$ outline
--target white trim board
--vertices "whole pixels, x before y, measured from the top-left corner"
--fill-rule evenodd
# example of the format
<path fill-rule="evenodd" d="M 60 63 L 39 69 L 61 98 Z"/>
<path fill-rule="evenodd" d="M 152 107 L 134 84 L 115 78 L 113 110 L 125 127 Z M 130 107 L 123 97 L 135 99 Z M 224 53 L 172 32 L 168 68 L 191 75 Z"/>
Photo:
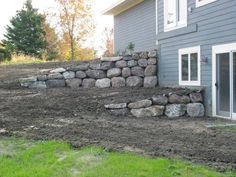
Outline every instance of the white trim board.
<path fill-rule="evenodd" d="M 216 1 L 218 0 L 205 0 L 199 1 L 201 0 L 196 0 L 196 8 L 209 4 Z"/>

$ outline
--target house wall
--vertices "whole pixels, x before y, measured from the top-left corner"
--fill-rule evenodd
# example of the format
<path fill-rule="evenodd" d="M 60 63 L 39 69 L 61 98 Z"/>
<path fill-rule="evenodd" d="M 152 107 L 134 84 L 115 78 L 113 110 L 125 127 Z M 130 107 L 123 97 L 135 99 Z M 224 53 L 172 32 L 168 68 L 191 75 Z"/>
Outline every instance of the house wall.
<path fill-rule="evenodd" d="M 114 25 L 115 29 L 114 33 L 115 43 L 115 52 L 120 51 L 124 51 L 127 46 L 131 42 L 135 44 L 135 51 L 139 51 L 141 50 L 143 51 L 147 50 L 154 49 L 156 48 L 156 4 L 155 0 L 145 0 L 145 1 L 114 17 Z"/>
<path fill-rule="evenodd" d="M 207 112 L 210 116 L 212 111 L 211 109 L 212 99 L 211 91 L 212 83 L 212 46 L 221 44 L 228 43 L 236 42 L 236 0 L 218 0 L 210 4 L 196 8 L 196 0 L 188 0 L 188 7 L 192 7 L 192 12 L 188 12 L 188 27 L 179 29 L 164 33 L 164 0 L 158 0 L 158 18 L 159 20 L 158 25 L 158 29 L 159 33 L 157 37 L 159 40 L 160 53 L 159 58 L 160 62 L 159 67 L 159 81 L 162 86 L 178 85 L 179 80 L 178 61 L 178 49 L 185 48 L 197 46 L 201 45 L 201 57 L 207 57 L 209 62 L 205 64 L 201 63 L 201 86 L 206 87 L 206 93 L 205 102 L 207 106 Z"/>

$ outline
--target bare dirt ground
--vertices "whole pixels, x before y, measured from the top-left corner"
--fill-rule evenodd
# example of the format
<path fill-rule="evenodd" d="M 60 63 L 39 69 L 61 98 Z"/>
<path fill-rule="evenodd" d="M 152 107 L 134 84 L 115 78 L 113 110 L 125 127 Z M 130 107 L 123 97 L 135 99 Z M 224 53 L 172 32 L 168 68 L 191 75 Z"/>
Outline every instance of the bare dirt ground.
<path fill-rule="evenodd" d="M 18 78 L 34 75 L 42 69 L 52 68 L 71 65 L 68 63 L 52 63 L 48 64 L 21 65 L 15 66 L 0 66 L 0 134 L 21 136 L 38 140 L 47 139 L 57 139 L 66 141 L 77 147 L 92 145 L 104 147 L 109 150 L 127 151 L 154 156 L 177 157 L 199 163 L 203 163 L 221 170 L 231 167 L 236 168 L 236 131 L 225 131 L 221 129 L 213 129 L 207 128 L 207 125 L 228 121 L 211 118 L 198 118 L 194 119 L 186 118 L 175 119 L 173 120 L 165 118 L 143 118 L 138 119 L 131 116 L 117 118 L 110 115 L 104 108 L 104 104 L 138 100 L 158 94 L 165 93 L 168 89 L 163 90 L 159 88 L 151 89 L 108 89 L 104 90 L 94 89 L 89 90 L 81 89 L 76 90 L 66 89 L 33 90 L 20 88 L 18 82 Z"/>

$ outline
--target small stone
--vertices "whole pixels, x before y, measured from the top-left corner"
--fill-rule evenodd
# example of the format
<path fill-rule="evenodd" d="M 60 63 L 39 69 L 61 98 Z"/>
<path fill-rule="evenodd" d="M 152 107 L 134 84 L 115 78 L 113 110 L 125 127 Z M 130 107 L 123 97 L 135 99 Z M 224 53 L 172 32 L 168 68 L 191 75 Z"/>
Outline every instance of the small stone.
<path fill-rule="evenodd" d="M 203 117 L 205 114 L 205 109 L 203 104 L 199 103 L 190 103 L 192 104 L 188 104 L 187 107 L 187 112 L 190 117 Z"/>
<path fill-rule="evenodd" d="M 169 96 L 169 102 L 173 104 L 186 104 L 190 103 L 190 98 L 189 97 L 184 95 L 182 96 L 180 96 L 176 94 L 173 94 Z"/>
<path fill-rule="evenodd" d="M 153 104 L 156 105 L 167 105 L 168 103 L 168 98 L 166 96 L 156 95 L 158 96 L 153 96 L 152 99 Z"/>
<path fill-rule="evenodd" d="M 33 84 L 33 83 L 37 81 L 37 77 L 33 76 L 34 77 L 23 78 L 19 79 L 20 85 L 23 87 L 28 87 Z"/>
<path fill-rule="evenodd" d="M 125 108 L 121 109 L 112 109 L 110 110 L 110 114 L 118 117 L 121 116 L 125 116 L 129 113 L 129 109 Z"/>
<path fill-rule="evenodd" d="M 126 80 L 122 77 L 115 77 L 111 79 L 112 85 L 112 87 L 117 88 L 125 87 L 126 85 Z"/>
<path fill-rule="evenodd" d="M 65 80 L 61 80 L 55 79 L 57 80 L 50 80 L 46 81 L 46 84 L 48 88 L 52 88 L 65 87 L 66 85 Z"/>
<path fill-rule="evenodd" d="M 139 101 L 131 103 L 128 104 L 128 108 L 133 109 L 146 108 L 151 106 L 152 105 L 152 101 L 150 100 L 142 100 L 140 101 Z"/>
<path fill-rule="evenodd" d="M 93 70 L 100 70 L 101 68 L 101 60 L 92 60 L 90 63 L 89 68 Z"/>
<path fill-rule="evenodd" d="M 105 105 L 105 108 L 108 109 L 120 109 L 127 108 L 127 103 L 121 103 L 117 104 L 111 104 Z"/>
<path fill-rule="evenodd" d="M 107 78 L 103 78 L 105 79 L 98 79 L 95 84 L 96 87 L 99 88 L 109 88 L 111 85 L 111 80 Z"/>
<path fill-rule="evenodd" d="M 140 53 L 134 53 L 132 56 L 133 59 L 136 60 L 140 59 L 139 54 Z"/>
<path fill-rule="evenodd" d="M 181 104 L 169 104 L 171 105 L 167 105 L 166 108 L 165 115 L 169 117 L 169 118 L 173 118 L 180 117 L 184 115 L 185 115 L 187 107 L 185 106 L 187 105 Z"/>
<path fill-rule="evenodd" d="M 129 62 L 128 60 L 127 66 L 129 67 L 133 67 L 138 65 L 138 62 L 135 60 L 130 60 Z"/>
<path fill-rule="evenodd" d="M 76 74 L 76 78 L 82 79 L 86 78 L 86 76 L 85 72 L 81 71 L 77 71 Z"/>
<path fill-rule="evenodd" d="M 157 69 L 156 65 L 149 65 L 145 68 L 144 75 L 147 76 L 157 76 Z"/>
<path fill-rule="evenodd" d="M 131 70 L 131 75 L 135 76 L 144 77 L 144 69 L 140 67 L 136 66 L 138 67 L 132 67 Z"/>
<path fill-rule="evenodd" d="M 47 79 L 47 75 L 38 75 L 37 78 L 38 81 L 46 81 Z"/>
<path fill-rule="evenodd" d="M 131 76 L 131 69 L 129 68 L 123 68 L 122 71 L 122 77 L 126 78 Z"/>
<path fill-rule="evenodd" d="M 143 79 L 141 77 L 135 76 L 130 76 L 132 77 L 128 77 L 126 81 L 126 85 L 129 87 L 142 87 L 143 85 Z"/>
<path fill-rule="evenodd" d="M 148 63 L 147 59 L 139 59 L 138 61 L 138 65 L 141 67 L 147 67 Z"/>
<path fill-rule="evenodd" d="M 150 77 L 145 77 L 144 80 L 144 87 L 147 88 L 152 88 L 157 86 L 158 81 L 157 80 L 157 76 L 148 76 Z"/>
<path fill-rule="evenodd" d="M 110 78 L 116 77 L 121 75 L 121 69 L 119 68 L 112 68 L 113 69 L 109 69 L 107 72 L 107 77 Z"/>
<path fill-rule="evenodd" d="M 95 84 L 96 80 L 94 79 L 83 79 L 82 83 L 82 87 L 85 88 L 90 88 L 95 87 Z"/>
<path fill-rule="evenodd" d="M 147 59 L 148 57 L 148 52 L 141 52 L 139 55 L 140 59 L 141 58 Z"/>
<path fill-rule="evenodd" d="M 68 72 L 64 72 L 63 75 L 64 79 L 71 79 L 75 78 L 75 72 L 71 71 L 66 71 Z"/>
<path fill-rule="evenodd" d="M 47 87 L 45 81 L 39 81 L 35 82 L 30 85 L 29 86 L 30 89 L 46 89 Z"/>
<path fill-rule="evenodd" d="M 190 95 L 190 99 L 192 103 L 203 102 L 203 98 L 201 93 L 199 92 L 197 93 L 191 93 Z"/>
<path fill-rule="evenodd" d="M 149 58 L 148 61 L 148 65 L 156 65 L 157 63 L 157 59 L 155 58 Z"/>
<path fill-rule="evenodd" d="M 115 63 L 114 65 L 114 62 L 102 62 L 101 65 L 101 70 L 108 70 L 114 67 Z"/>
<path fill-rule="evenodd" d="M 69 70 L 76 72 L 77 71 L 84 71 L 88 70 L 89 64 L 90 63 L 81 63 L 80 65 L 73 67 L 72 66 Z"/>
<path fill-rule="evenodd" d="M 153 50 L 149 52 L 148 55 L 149 58 L 153 58 L 157 57 L 157 51 L 155 50 Z"/>
<path fill-rule="evenodd" d="M 66 85 L 71 88 L 74 89 L 79 88 L 81 86 L 82 82 L 82 80 L 80 79 L 70 79 L 66 80 Z"/>
<path fill-rule="evenodd" d="M 53 73 L 48 75 L 48 80 L 52 80 L 59 79 L 59 80 L 64 79 L 63 75 L 60 73 Z"/>
<path fill-rule="evenodd" d="M 66 71 L 64 68 L 56 68 L 58 69 L 51 70 L 50 73 L 62 73 Z"/>
<path fill-rule="evenodd" d="M 117 57 L 103 57 L 102 56 L 101 61 L 118 61 L 122 59 L 124 57 L 119 56 Z"/>
<path fill-rule="evenodd" d="M 106 77 L 106 75 L 104 71 L 100 70 L 88 70 L 87 69 L 86 74 L 89 78 L 98 79 L 102 79 Z"/>
<path fill-rule="evenodd" d="M 123 60 L 119 61 L 117 61 L 115 65 L 117 68 L 123 68 L 127 67 L 127 62 Z"/>

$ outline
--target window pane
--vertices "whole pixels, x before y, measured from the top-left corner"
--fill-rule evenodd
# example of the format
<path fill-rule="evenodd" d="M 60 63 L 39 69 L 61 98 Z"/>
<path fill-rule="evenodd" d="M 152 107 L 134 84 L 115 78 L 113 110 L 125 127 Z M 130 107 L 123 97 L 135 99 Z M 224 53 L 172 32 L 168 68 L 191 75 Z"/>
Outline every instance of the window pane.
<path fill-rule="evenodd" d="M 191 69 L 190 67 L 191 71 L 191 81 L 198 81 L 198 54 L 196 53 L 194 53 L 190 55 L 191 63 L 190 61 Z"/>
<path fill-rule="evenodd" d="M 177 5 L 178 9 L 178 19 L 177 17 L 178 21 L 179 22 L 182 24 L 182 23 L 186 23 L 187 15 L 187 0 L 177 0 L 178 6 Z"/>
<path fill-rule="evenodd" d="M 184 55 L 183 54 L 181 58 L 182 60 L 182 81 L 188 81 L 188 74 L 189 76 L 188 69 L 188 54 Z"/>
<path fill-rule="evenodd" d="M 167 0 L 167 25 L 171 25 L 176 23 L 176 0 Z"/>

